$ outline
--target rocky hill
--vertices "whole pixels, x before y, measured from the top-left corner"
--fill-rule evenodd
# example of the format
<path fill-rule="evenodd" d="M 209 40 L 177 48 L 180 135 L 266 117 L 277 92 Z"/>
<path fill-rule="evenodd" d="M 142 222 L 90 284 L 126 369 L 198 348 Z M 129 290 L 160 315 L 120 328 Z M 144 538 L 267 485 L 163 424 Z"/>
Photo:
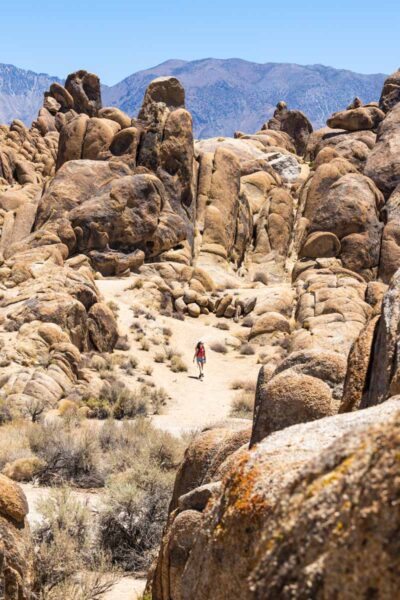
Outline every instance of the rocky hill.
<path fill-rule="evenodd" d="M 203 138 L 218 135 L 233 135 L 235 130 L 253 131 L 271 115 L 277 102 L 282 100 L 306 113 L 315 127 L 322 126 L 329 115 L 346 105 L 357 95 L 365 102 L 378 99 L 385 75 L 366 75 L 319 65 L 302 66 L 294 64 L 271 63 L 259 64 L 237 59 L 206 59 L 193 61 L 170 60 L 153 68 L 135 73 L 112 87 L 103 86 L 103 99 L 106 105 L 116 106 L 135 117 L 140 109 L 146 87 L 157 76 L 176 76 L 185 87 L 187 105 L 193 117 L 195 136 Z M 28 124 L 33 120 L 41 104 L 43 92 L 56 78 L 45 75 L 39 75 L 7 65 L 0 65 L 0 122 L 8 123 L 15 117 Z"/>
<path fill-rule="evenodd" d="M 43 94 L 49 87 L 52 82 L 57 81 L 61 83 L 61 80 L 43 73 L 38 74 L 31 71 L 18 68 L 12 65 L 0 64 L 0 123 L 9 124 L 13 119 L 17 118 L 29 125 L 36 116 L 39 109 L 43 101 Z"/>
<path fill-rule="evenodd" d="M 64 85 L 53 81 L 30 128 L 18 120 L 0 128 L 0 527 L 0 593 L 8 599 L 30 600 L 31 591 L 51 599 L 79 597 L 99 597 L 103 579 L 95 579 L 106 560 L 136 574 L 150 567 L 146 593 L 153 600 L 259 600 L 281 598 L 392 598 L 398 595 L 400 568 L 398 557 L 400 405 L 399 325 L 400 303 L 400 70 L 386 79 L 377 102 L 364 103 L 358 97 L 328 118 L 326 126 L 315 131 L 306 114 L 279 101 L 270 119 L 251 131 L 195 141 L 183 85 L 174 77 L 159 77 L 148 84 L 136 119 L 114 106 L 103 106 L 99 77 L 82 70 L 70 74 Z M 34 533 L 35 563 L 24 495 L 10 479 L 50 486 L 104 490 L 94 517 L 67 509 L 64 500 L 52 500 L 44 526 Z M 198 339 L 206 344 L 205 378 L 187 372 Z M 198 428 L 181 461 L 180 443 Z"/>

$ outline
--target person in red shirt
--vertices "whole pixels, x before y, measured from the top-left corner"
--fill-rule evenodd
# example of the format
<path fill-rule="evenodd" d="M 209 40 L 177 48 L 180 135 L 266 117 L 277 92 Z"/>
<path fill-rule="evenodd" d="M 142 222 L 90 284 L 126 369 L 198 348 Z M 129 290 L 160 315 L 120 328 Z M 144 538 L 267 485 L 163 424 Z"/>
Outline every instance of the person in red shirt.
<path fill-rule="evenodd" d="M 193 362 L 196 360 L 199 370 L 199 379 L 201 380 L 204 376 L 204 365 L 206 362 L 206 357 L 205 348 L 203 342 L 199 341 L 196 346 L 194 355 Z"/>

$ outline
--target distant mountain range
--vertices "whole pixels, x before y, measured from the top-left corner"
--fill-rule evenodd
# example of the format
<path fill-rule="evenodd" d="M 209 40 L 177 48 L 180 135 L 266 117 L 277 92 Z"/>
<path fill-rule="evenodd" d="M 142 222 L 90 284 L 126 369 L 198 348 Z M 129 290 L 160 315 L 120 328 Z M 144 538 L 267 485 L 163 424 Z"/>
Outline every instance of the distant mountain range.
<path fill-rule="evenodd" d="M 284 99 L 291 108 L 297 108 L 305 112 L 315 127 L 321 127 L 332 112 L 343 109 L 357 96 L 366 102 L 378 99 L 386 74 L 363 75 L 351 71 L 318 65 L 303 66 L 294 64 L 278 63 L 259 64 L 238 59 L 210 59 L 191 61 L 169 60 L 153 68 L 135 73 L 113 86 L 102 86 L 103 104 L 117 106 L 132 116 L 137 114 L 147 85 L 154 78 L 163 75 L 173 75 L 181 81 L 186 91 L 186 103 L 193 116 L 195 135 L 201 138 L 222 135 L 232 135 L 235 130 L 254 132 L 270 117 L 277 102 Z M 59 78 L 20 69 L 11 65 L 0 64 L 0 123 L 8 123 L 14 118 L 18 118 L 28 124 L 35 118 L 42 101 L 43 93 L 53 81 L 61 81 Z"/>

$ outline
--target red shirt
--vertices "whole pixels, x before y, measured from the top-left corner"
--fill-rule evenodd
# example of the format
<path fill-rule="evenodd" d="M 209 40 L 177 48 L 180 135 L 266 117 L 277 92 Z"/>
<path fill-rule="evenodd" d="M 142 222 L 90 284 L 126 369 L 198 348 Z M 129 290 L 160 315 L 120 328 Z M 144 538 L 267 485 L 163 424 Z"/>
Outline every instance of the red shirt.
<path fill-rule="evenodd" d="M 203 345 L 196 350 L 196 357 L 201 358 L 205 358 L 205 349 Z"/>

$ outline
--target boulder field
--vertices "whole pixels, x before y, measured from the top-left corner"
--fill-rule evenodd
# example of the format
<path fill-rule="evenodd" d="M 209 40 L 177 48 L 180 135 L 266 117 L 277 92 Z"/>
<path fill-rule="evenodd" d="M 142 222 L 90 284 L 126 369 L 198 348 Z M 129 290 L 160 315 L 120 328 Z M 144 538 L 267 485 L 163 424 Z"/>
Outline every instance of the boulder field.
<path fill-rule="evenodd" d="M 102 278 L 140 276 L 143 284 L 134 289 L 139 303 L 181 318 L 194 319 L 210 313 L 244 326 L 240 341 L 262 350 L 263 359 L 257 382 L 252 427 L 236 430 L 209 427 L 191 443 L 179 470 L 157 562 L 149 576 L 147 590 L 153 600 L 254 600 L 284 598 L 395 598 L 400 582 L 398 531 L 400 526 L 398 460 L 400 411 L 399 336 L 400 292 L 400 72 L 387 78 L 379 102 L 364 105 L 357 97 L 346 109 L 329 117 L 326 127 L 315 132 L 305 115 L 280 101 L 272 119 L 255 132 L 236 132 L 233 138 L 194 139 L 183 87 L 175 77 L 162 77 L 150 82 L 137 118 L 102 104 L 100 81 L 96 75 L 77 70 L 62 84 L 52 84 L 30 129 L 18 121 L 0 127 L 0 398 L 22 413 L 38 402 L 45 411 L 99 389 L 100 377 L 84 368 L 87 354 L 112 352 L 121 334 L 115 314 L 103 300 L 96 282 Z M 34 576 L 25 500 L 17 485 L 0 475 L 0 581 L 6 598 L 28 600 Z"/>

